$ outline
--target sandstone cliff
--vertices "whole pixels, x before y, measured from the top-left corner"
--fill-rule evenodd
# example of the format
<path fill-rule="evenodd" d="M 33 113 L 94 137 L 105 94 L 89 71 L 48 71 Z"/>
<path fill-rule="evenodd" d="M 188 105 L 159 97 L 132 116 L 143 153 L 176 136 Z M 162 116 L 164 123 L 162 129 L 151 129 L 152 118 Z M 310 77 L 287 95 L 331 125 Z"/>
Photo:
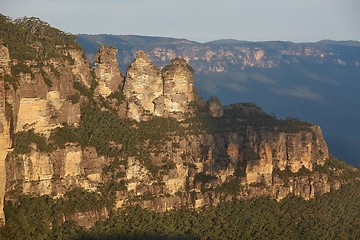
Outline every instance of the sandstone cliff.
<path fill-rule="evenodd" d="M 171 64 L 165 67 L 161 70 L 150 62 L 149 57 L 142 51 L 138 51 L 136 58 L 130 66 L 127 72 L 126 80 L 124 86 L 124 93 L 127 103 L 127 116 L 138 121 L 148 119 L 152 116 L 176 118 L 180 120 L 184 119 L 186 115 L 191 112 L 189 105 L 195 99 L 195 95 L 193 85 L 194 81 L 193 76 L 193 71 L 184 59 L 174 59 Z"/>
<path fill-rule="evenodd" d="M 6 182 L 5 159 L 7 155 L 8 151 L 11 147 L 10 128 L 11 120 L 8 111 L 9 111 L 5 96 L 5 75 L 9 76 L 10 72 L 10 59 L 8 50 L 5 46 L 0 46 L 0 225 L 5 222 L 5 217 L 3 211 L 4 204 L 5 186 Z"/>
<path fill-rule="evenodd" d="M 154 100 L 158 98 L 163 95 L 163 80 L 161 74 L 160 69 L 154 65 L 150 63 L 150 59 L 148 57 L 143 51 L 138 51 L 135 59 L 129 67 L 126 76 L 126 80 L 124 86 L 124 94 L 126 98 L 127 102 L 127 116 L 138 121 L 143 120 L 155 114 L 155 109 Z"/>
<path fill-rule="evenodd" d="M 299 122 L 290 130 L 286 129 L 288 123 L 270 116 L 255 106 L 244 104 L 222 107 L 217 99 L 211 99 L 207 105 L 200 105 L 198 110 L 193 106 L 196 96 L 194 92 L 192 70 L 183 59 L 176 59 L 168 66 L 161 70 L 152 64 L 144 52 L 140 51 L 137 57 L 129 67 L 123 88 L 128 118 L 139 121 L 147 120 L 147 122 L 131 123 L 125 131 L 133 131 L 133 137 L 137 139 L 135 151 L 131 152 L 124 147 L 125 142 L 111 140 L 109 147 L 117 146 L 120 155 L 114 158 L 97 153 L 98 145 L 84 147 L 83 142 L 67 143 L 62 147 L 43 152 L 36 144 L 31 145 L 32 151 L 23 153 L 15 152 L 7 155 L 4 167 L 6 171 L 6 199 L 16 199 L 19 194 L 63 196 L 69 190 L 78 187 L 93 191 L 100 191 L 99 186 L 118 185 L 114 190 L 116 208 L 136 203 L 159 212 L 183 206 L 197 208 L 207 205 L 215 205 L 222 201 L 234 198 L 250 198 L 256 196 L 270 196 L 279 200 L 290 195 L 296 195 L 307 199 L 339 187 L 342 182 L 330 180 L 323 174 L 313 171 L 318 166 L 323 166 L 329 157 L 327 147 L 319 127 Z M 20 78 L 20 88 L 11 90 L 18 97 L 14 101 L 14 133 L 30 129 L 49 138 L 62 121 L 73 126 L 84 124 L 80 120 L 80 103 L 72 103 L 69 99 L 70 94 L 76 94 L 74 82 L 82 82 L 91 75 L 91 70 L 83 58 L 75 58 L 73 65 L 63 61 L 60 77 L 48 75 L 53 83 L 52 87 L 46 86 L 40 74 L 36 75 L 37 68 L 33 67 L 36 76 L 26 82 L 26 77 Z M 121 78 L 121 72 L 110 70 L 104 75 L 100 74 L 104 64 L 114 63 L 115 54 L 103 47 L 99 54 L 107 60 L 99 60 L 97 70 L 97 80 L 104 83 Z M 52 59 L 52 64 L 59 67 L 61 60 Z M 99 93 L 105 97 L 110 96 L 109 92 L 100 90 Z M 82 85 L 91 87 L 90 79 Z M 102 102 L 94 98 L 95 104 L 101 106 Z M 69 72 L 81 74 L 78 78 Z M 98 121 L 107 121 L 101 115 Z M 99 110 L 100 115 L 108 110 Z M 123 159 L 122 163 L 117 162 L 119 157 Z M 305 171 L 308 175 L 296 174 Z M 8 130 L 6 140 L 10 141 Z M 291 174 L 284 179 L 284 173 Z M 94 133 L 90 132 L 89 141 Z M 78 70 L 86 68 L 88 72 Z M 104 172 L 104 168 L 112 169 Z"/>
<path fill-rule="evenodd" d="M 116 56 L 117 52 L 117 49 L 110 47 L 105 46 L 101 46 L 99 52 L 95 55 L 94 60 L 96 68 L 95 73 L 98 79 L 98 93 L 104 97 L 108 97 L 112 93 L 118 90 L 120 85 L 122 85 L 124 77 L 121 71 L 119 70 Z"/>
<path fill-rule="evenodd" d="M 267 196 L 280 200 L 288 196 L 298 196 L 308 199 L 340 187 L 346 181 L 340 178 L 329 178 L 323 170 L 336 169 L 328 166 L 329 154 L 320 127 L 294 119 L 281 120 L 267 114 L 253 104 L 237 104 L 223 107 L 217 99 L 211 99 L 207 104 L 202 104 L 194 89 L 193 70 L 184 59 L 174 58 L 170 64 L 161 69 L 151 63 L 145 52 L 139 51 L 127 70 L 125 79 L 122 86 L 123 75 L 116 67 L 116 49 L 102 46 L 96 57 L 96 70 L 92 69 L 80 49 L 58 46 L 58 54 L 37 61 L 11 58 L 6 47 L 0 47 L 0 186 L 1 210 L 4 198 L 15 201 L 21 194 L 63 196 L 72 189 L 79 188 L 101 193 L 103 197 L 111 200 L 114 208 L 136 204 L 158 211 L 163 211 L 184 206 L 194 208 L 217 204 L 235 198 L 240 199 Z M 66 217 L 74 220 L 88 216 L 107 215 L 107 209 L 98 212 L 78 213 Z M 122 95 L 111 103 L 114 91 Z M 15 148 L 11 154 L 6 151 L 11 147 Z M 13 69 L 20 69 L 17 73 L 13 74 Z M 261 52 L 256 56 L 261 59 Z M 2 211 L 0 217 L 4 219 Z"/>

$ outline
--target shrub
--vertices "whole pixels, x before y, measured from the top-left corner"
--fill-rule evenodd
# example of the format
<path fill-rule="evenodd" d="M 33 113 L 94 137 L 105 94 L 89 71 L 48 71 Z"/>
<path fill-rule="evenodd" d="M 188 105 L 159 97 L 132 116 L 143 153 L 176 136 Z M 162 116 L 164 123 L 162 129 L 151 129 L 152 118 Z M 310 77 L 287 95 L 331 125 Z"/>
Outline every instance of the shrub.
<path fill-rule="evenodd" d="M 66 124 L 65 123 L 62 127 L 58 127 L 52 131 L 50 135 L 49 140 L 54 146 L 55 147 L 61 148 L 65 148 L 66 143 L 70 143 L 68 142 L 74 143 L 78 143 L 79 141 L 79 137 L 74 126 Z"/>
<path fill-rule="evenodd" d="M 208 183 L 212 181 L 217 179 L 217 177 L 212 175 L 209 175 L 203 172 L 201 172 L 196 174 L 195 173 L 194 182 L 196 183 L 200 182 L 201 183 Z"/>
<path fill-rule="evenodd" d="M 48 144 L 46 139 L 44 135 L 37 133 L 34 132 L 34 129 L 31 129 L 27 131 L 23 131 L 16 133 L 15 138 L 15 142 L 14 153 L 19 154 L 26 154 L 31 152 L 32 151 L 31 144 L 36 144 L 36 147 L 39 151 L 44 152 L 50 152 L 53 150 L 52 146 Z"/>
<path fill-rule="evenodd" d="M 68 100 L 73 104 L 76 104 L 80 102 L 80 99 L 81 97 L 79 93 L 74 93 L 76 94 L 70 95 L 68 96 L 67 99 Z"/>

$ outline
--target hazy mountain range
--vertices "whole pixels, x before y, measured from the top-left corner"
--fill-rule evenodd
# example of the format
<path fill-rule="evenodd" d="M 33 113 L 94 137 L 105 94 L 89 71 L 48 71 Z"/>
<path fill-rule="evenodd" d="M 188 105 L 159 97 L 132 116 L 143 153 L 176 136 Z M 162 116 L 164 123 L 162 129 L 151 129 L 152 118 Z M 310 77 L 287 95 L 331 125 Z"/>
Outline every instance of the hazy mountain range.
<path fill-rule="evenodd" d="M 185 58 L 195 70 L 196 82 L 199 94 L 206 99 L 212 96 L 216 96 L 225 104 L 236 102 L 253 102 L 261 106 L 268 112 L 273 113 L 282 118 L 291 116 L 319 124 L 322 128 L 330 150 L 337 157 L 343 159 L 355 165 L 360 166 L 359 156 L 360 152 L 360 125 L 360 99 L 359 95 L 360 89 L 360 42 L 354 41 L 337 41 L 325 40 L 314 43 L 270 42 L 251 42 L 228 39 L 199 43 L 187 40 L 161 37 L 152 37 L 125 35 L 79 35 L 77 40 L 82 46 L 91 61 L 100 43 L 118 48 L 118 59 L 121 69 L 126 70 L 138 49 L 143 49 L 150 57 L 154 63 L 163 66 L 172 58 L 177 56 Z"/>

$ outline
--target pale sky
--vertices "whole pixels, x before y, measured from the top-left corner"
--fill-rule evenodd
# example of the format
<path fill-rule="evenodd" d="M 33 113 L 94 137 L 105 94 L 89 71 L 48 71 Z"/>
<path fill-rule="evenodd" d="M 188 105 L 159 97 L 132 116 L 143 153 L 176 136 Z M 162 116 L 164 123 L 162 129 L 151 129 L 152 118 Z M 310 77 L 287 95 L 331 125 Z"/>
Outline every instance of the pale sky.
<path fill-rule="evenodd" d="M 0 0 L 0 13 L 14 19 L 25 16 L 35 16 L 66 32 L 76 34 L 80 33 L 97 34 L 103 33 L 108 34 L 130 34 L 152 36 L 164 36 L 182 38 L 202 42 L 220 39 L 233 39 L 255 41 L 278 40 L 301 42 L 318 41 L 323 39 L 342 40 L 360 40 L 360 0 L 175 0 L 40 0 Z"/>

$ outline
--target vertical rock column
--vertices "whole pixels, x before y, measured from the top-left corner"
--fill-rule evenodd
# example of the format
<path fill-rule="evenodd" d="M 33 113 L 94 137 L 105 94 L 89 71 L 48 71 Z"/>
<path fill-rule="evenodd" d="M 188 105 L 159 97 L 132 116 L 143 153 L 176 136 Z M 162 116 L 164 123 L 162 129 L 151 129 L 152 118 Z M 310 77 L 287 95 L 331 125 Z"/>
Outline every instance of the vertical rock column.
<path fill-rule="evenodd" d="M 163 81 L 161 75 L 160 69 L 151 63 L 149 57 L 142 51 L 138 51 L 135 60 L 131 64 L 128 69 L 124 86 L 123 90 L 126 100 L 128 104 L 127 109 L 127 116 L 138 121 L 145 120 L 154 114 L 155 109 L 154 100 L 160 97 L 163 93 Z"/>
<path fill-rule="evenodd" d="M 8 49 L 4 46 L 0 46 L 0 225 L 3 225 L 5 222 L 5 218 L 3 210 L 4 205 L 4 201 L 6 178 L 6 174 L 5 161 L 8 151 L 11 146 L 10 131 L 10 123 L 7 115 L 6 106 L 5 80 L 4 78 L 5 74 L 10 74 L 10 67 L 9 63 L 10 61 Z"/>
<path fill-rule="evenodd" d="M 109 96 L 113 92 L 117 90 L 119 85 L 122 84 L 124 77 L 118 67 L 118 62 L 116 56 L 118 50 L 115 48 L 107 46 L 101 46 L 100 50 L 99 50 L 94 59 L 96 68 L 95 71 L 96 76 L 98 79 L 99 86 L 98 87 L 98 93 L 104 97 Z"/>
<path fill-rule="evenodd" d="M 191 109 L 189 107 L 189 103 L 193 101 L 195 97 L 193 83 L 194 83 L 193 70 L 187 63 L 185 59 L 176 58 L 171 60 L 171 64 L 162 69 L 162 74 L 164 82 L 164 92 L 163 96 L 164 102 L 164 110 L 168 113 L 163 115 L 166 117 L 173 117 L 180 120 L 184 118 L 186 114 L 191 112 Z"/>

